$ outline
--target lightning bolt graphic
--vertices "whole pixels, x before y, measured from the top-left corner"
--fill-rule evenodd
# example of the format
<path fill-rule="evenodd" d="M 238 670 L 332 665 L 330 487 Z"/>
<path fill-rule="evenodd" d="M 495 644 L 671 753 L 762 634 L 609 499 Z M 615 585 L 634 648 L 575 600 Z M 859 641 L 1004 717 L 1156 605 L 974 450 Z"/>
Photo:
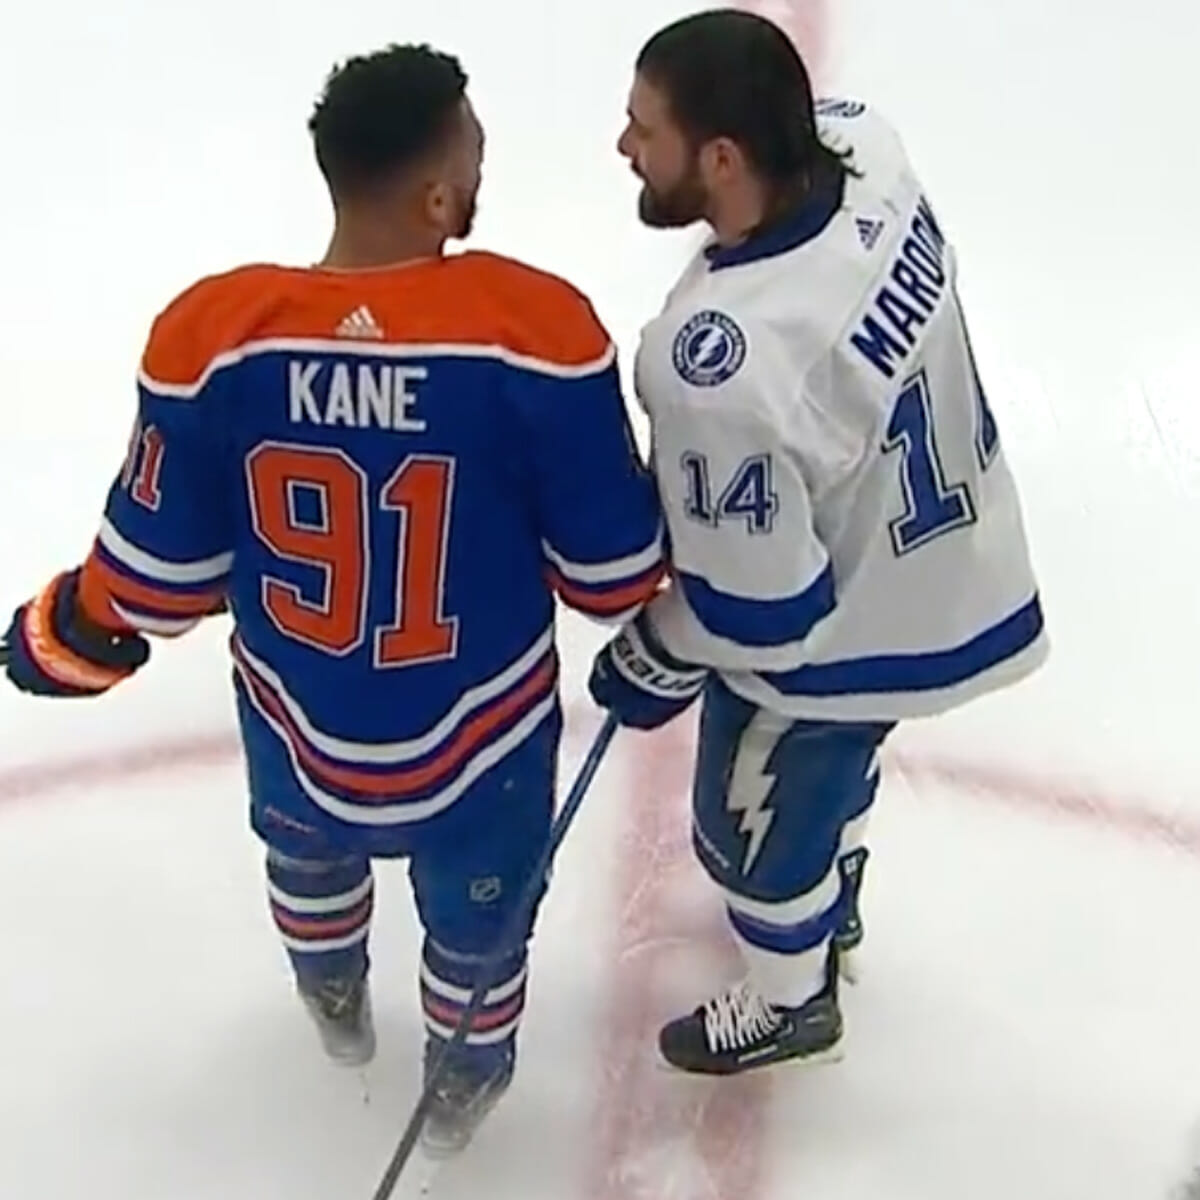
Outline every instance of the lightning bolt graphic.
<path fill-rule="evenodd" d="M 748 836 L 742 870 L 743 875 L 748 875 L 761 851 L 776 814 L 766 803 L 776 783 L 776 776 L 767 769 L 769 759 L 784 731 L 773 714 L 760 714 L 752 719 L 743 735 L 729 783 L 726 807 L 730 813 L 742 813 L 738 831 Z"/>
<path fill-rule="evenodd" d="M 721 344 L 726 335 L 719 329 L 711 329 L 705 336 L 697 350 L 696 359 L 697 366 L 702 366 L 707 362 L 710 356 Z"/>

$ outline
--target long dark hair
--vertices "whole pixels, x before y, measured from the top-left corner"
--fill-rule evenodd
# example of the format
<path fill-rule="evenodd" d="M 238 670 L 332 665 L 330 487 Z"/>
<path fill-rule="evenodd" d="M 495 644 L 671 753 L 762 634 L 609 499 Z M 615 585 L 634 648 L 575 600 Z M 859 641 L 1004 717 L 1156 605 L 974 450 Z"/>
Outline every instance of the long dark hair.
<path fill-rule="evenodd" d="M 821 179 L 839 181 L 854 171 L 848 157 L 823 144 L 817 131 L 813 92 L 809 72 L 797 49 L 782 30 L 764 18 L 734 9 L 719 9 L 685 18 L 664 28 L 645 45 L 637 61 L 638 72 L 666 96 L 676 122 L 695 146 L 719 136 L 734 140 L 763 179 L 783 191 L 794 189 L 799 181 Z"/>

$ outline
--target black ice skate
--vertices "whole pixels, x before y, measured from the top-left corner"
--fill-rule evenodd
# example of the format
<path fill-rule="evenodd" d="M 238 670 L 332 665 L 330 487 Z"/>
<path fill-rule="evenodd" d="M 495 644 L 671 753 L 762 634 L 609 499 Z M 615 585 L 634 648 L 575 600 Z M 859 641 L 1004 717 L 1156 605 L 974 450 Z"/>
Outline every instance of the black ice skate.
<path fill-rule="evenodd" d="M 839 969 L 842 976 L 849 983 L 857 983 L 860 973 L 857 953 L 864 939 L 864 930 L 860 907 L 860 898 L 868 852 L 865 848 L 861 848 L 839 859 L 839 869 L 846 898 L 846 912 L 839 927 L 834 936 L 834 944 L 838 953 Z"/>
<path fill-rule="evenodd" d="M 468 1145 L 480 1125 L 507 1089 L 514 1075 L 515 1049 L 509 1044 L 496 1047 L 469 1047 L 457 1049 L 444 1070 L 440 1073 L 422 1131 L 421 1142 L 424 1152 L 431 1160 L 442 1160 L 458 1154 Z M 425 1051 L 425 1078 L 429 1078 L 446 1044 L 433 1038 L 427 1041 Z"/>
<path fill-rule="evenodd" d="M 730 1075 L 787 1061 L 814 1063 L 835 1059 L 843 1029 L 834 980 L 818 995 L 797 1009 L 772 1007 L 746 982 L 735 986 L 688 1015 L 664 1026 L 660 1032 L 659 1049 L 668 1063 L 684 1072 L 713 1075 Z"/>
<path fill-rule="evenodd" d="M 365 979 L 330 978 L 310 987 L 300 986 L 300 994 L 317 1027 L 325 1051 L 332 1060 L 340 1065 L 358 1067 L 366 1065 L 374 1057 L 376 1046 L 368 984 Z"/>

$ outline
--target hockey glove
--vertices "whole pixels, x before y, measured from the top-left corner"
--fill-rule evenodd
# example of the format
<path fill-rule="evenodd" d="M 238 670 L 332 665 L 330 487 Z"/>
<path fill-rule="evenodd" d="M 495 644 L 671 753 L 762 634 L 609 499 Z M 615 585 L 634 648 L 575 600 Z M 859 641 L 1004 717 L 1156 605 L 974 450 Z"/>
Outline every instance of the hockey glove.
<path fill-rule="evenodd" d="M 0 657 L 10 681 L 22 692 L 55 697 L 95 696 L 104 692 L 139 669 L 149 659 L 150 643 L 137 633 L 121 633 L 99 628 L 80 617 L 77 609 L 78 569 L 56 577 L 40 594 L 17 609 L 0 643 Z"/>
<path fill-rule="evenodd" d="M 622 725 L 643 729 L 657 728 L 682 712 L 701 694 L 708 672 L 677 660 L 663 648 L 644 610 L 597 654 L 589 680 L 589 690 L 594 702 L 615 714 Z"/>

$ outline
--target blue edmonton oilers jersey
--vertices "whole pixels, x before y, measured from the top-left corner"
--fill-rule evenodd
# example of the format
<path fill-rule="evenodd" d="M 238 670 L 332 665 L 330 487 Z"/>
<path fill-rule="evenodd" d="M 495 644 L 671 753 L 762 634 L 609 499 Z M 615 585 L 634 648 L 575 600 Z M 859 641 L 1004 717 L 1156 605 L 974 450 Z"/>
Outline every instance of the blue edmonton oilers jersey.
<path fill-rule="evenodd" d="M 140 372 L 138 423 L 80 586 L 86 610 L 97 619 L 158 634 L 180 634 L 227 597 L 235 619 L 233 650 L 240 693 L 284 747 L 299 785 L 319 808 L 346 822 L 378 826 L 416 822 L 445 810 L 483 773 L 530 737 L 558 705 L 553 593 L 584 613 L 619 621 L 651 597 L 662 573 L 662 541 L 656 492 L 630 437 L 610 340 L 584 299 L 561 281 L 494 255 L 471 254 L 368 273 L 250 267 L 203 281 L 172 304 L 154 325 Z"/>

